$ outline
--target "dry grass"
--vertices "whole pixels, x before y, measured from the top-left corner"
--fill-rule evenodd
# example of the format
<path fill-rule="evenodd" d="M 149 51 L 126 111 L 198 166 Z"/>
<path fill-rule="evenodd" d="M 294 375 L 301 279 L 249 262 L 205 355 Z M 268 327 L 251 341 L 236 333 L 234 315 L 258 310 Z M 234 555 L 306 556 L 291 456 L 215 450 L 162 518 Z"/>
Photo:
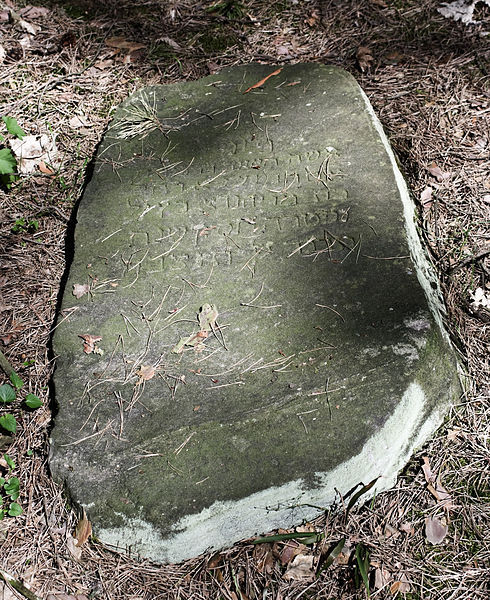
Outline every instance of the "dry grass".
<path fill-rule="evenodd" d="M 325 532 L 324 548 L 345 536 L 351 549 L 360 541 L 370 549 L 372 572 L 383 567 L 391 579 L 371 596 L 392 599 L 391 584 L 404 580 L 411 586 L 406 598 L 449 600 L 488 598 L 490 546 L 489 523 L 489 316 L 483 311 L 471 312 L 469 295 L 476 287 L 489 288 L 490 148 L 489 37 L 482 37 L 483 26 L 464 27 L 438 15 L 436 0 L 388 0 L 241 2 L 239 13 L 218 14 L 205 11 L 211 2 L 132 0 L 73 0 L 69 2 L 37 2 L 50 8 L 49 15 L 25 19 L 41 27 L 25 44 L 26 32 L 18 22 L 0 21 L 0 42 L 8 54 L 0 68 L 1 114 L 15 117 L 28 133 L 56 135 L 61 162 L 54 176 L 39 174 L 23 178 L 10 192 L 0 191 L 0 333 L 2 349 L 30 389 L 45 401 L 45 409 L 16 414 L 21 428 L 7 450 L 19 465 L 24 515 L 0 523 L 0 565 L 33 588 L 38 596 L 84 594 L 91 598 L 222 598 L 230 600 L 304 598 L 363 598 L 366 590 L 353 587 L 353 566 L 340 560 L 313 581 L 287 582 L 282 578 L 285 568 L 276 558 L 282 544 L 260 550 L 244 542 L 214 557 L 206 556 L 178 565 L 160 566 L 115 554 L 94 541 L 85 546 L 80 562 L 71 558 L 66 539 L 77 521 L 47 470 L 47 439 L 50 425 L 49 384 L 52 367 L 48 347 L 64 265 L 64 241 L 70 215 L 82 189 L 84 170 L 109 120 L 111 108 L 132 91 L 145 85 L 198 78 L 225 66 L 257 60 L 269 63 L 307 61 L 335 63 L 353 72 L 369 96 L 397 152 L 415 198 L 429 185 L 433 190 L 433 203 L 420 208 L 420 227 L 438 271 L 448 311 L 447 322 L 467 371 L 467 393 L 423 452 L 453 498 L 455 508 L 448 513 L 449 533 L 442 545 L 430 546 L 424 536 L 425 517 L 444 514 L 427 488 L 421 469 L 421 454 L 415 455 L 393 489 L 377 497 L 372 505 L 353 509 L 346 521 L 341 514 L 320 517 L 314 526 Z M 117 36 L 146 43 L 146 47 L 131 54 L 132 62 L 106 45 L 107 38 Z M 374 59 L 371 69 L 361 74 L 354 58 L 359 45 L 370 47 Z M 38 219 L 39 232 L 14 234 L 11 230 L 16 218 Z M 451 176 L 439 183 L 427 171 L 433 161 Z M 488 19 L 490 11 L 480 4 L 475 16 Z M 86 117 L 86 125 L 73 127 L 72 116 Z M 16 11 L 27 3 L 11 1 L 8 6 Z M 319 556 L 322 546 L 309 550 Z"/>

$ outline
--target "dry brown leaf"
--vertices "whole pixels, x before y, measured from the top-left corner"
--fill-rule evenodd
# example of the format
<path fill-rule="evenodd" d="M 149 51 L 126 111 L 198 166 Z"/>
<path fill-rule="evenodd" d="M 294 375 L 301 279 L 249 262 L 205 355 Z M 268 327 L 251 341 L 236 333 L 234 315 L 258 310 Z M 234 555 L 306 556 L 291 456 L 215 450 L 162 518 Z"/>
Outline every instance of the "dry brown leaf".
<path fill-rule="evenodd" d="M 19 26 L 23 29 L 28 33 L 32 35 L 36 35 L 41 29 L 42 28 L 38 25 L 32 24 L 24 20 L 19 20 L 18 22 Z"/>
<path fill-rule="evenodd" d="M 360 46 L 357 51 L 356 56 L 357 61 L 360 69 L 363 73 L 370 69 L 374 60 L 373 54 L 369 48 L 365 46 Z"/>
<path fill-rule="evenodd" d="M 433 203 L 432 198 L 433 189 L 430 187 L 426 187 L 421 193 L 420 197 L 420 201 L 423 207 L 424 211 L 425 211 L 429 210 Z"/>
<path fill-rule="evenodd" d="M 441 182 L 447 179 L 451 176 L 451 173 L 447 171 L 442 171 L 442 169 L 433 161 L 430 165 L 428 169 L 429 173 L 434 177 L 435 177 L 438 182 Z"/>
<path fill-rule="evenodd" d="M 37 6 L 31 6 L 29 5 L 20 9 L 18 12 L 19 15 L 25 18 L 30 19 L 34 19 L 46 16 L 50 14 L 50 10 L 46 8 Z"/>
<path fill-rule="evenodd" d="M 55 175 L 55 172 L 47 166 L 44 160 L 40 160 L 38 166 L 40 172 L 44 174 L 52 176 L 53 175 Z"/>
<path fill-rule="evenodd" d="M 136 373 L 141 380 L 143 381 L 147 381 L 153 378 L 156 372 L 154 367 L 150 365 L 142 365 Z"/>
<path fill-rule="evenodd" d="M 268 79 L 274 76 L 279 74 L 282 70 L 282 68 L 279 68 L 258 82 L 246 89 L 243 93 L 244 94 L 248 93 L 249 92 L 254 89 L 261 87 Z"/>
<path fill-rule="evenodd" d="M 454 504 L 452 502 L 452 498 L 450 494 L 442 485 L 438 477 L 432 472 L 429 460 L 427 456 L 424 456 L 422 468 L 427 484 L 427 488 L 441 505 L 448 510 L 454 508 Z"/>
<path fill-rule="evenodd" d="M 280 553 L 280 560 L 283 565 L 288 565 L 296 556 L 300 554 L 306 550 L 306 545 L 300 543 L 294 540 L 289 540 L 282 549 Z"/>
<path fill-rule="evenodd" d="M 304 555 L 300 554 L 296 556 L 283 576 L 283 579 L 289 581 L 293 580 L 297 581 L 312 580 L 315 578 L 315 573 L 313 568 L 314 556 L 312 555 Z"/>
<path fill-rule="evenodd" d="M 119 36 L 108 38 L 105 42 L 107 46 L 112 48 L 128 50 L 130 53 L 135 51 L 141 49 L 145 48 L 145 44 L 129 41 L 123 37 Z"/>
<path fill-rule="evenodd" d="M 73 287 L 72 294 L 78 299 L 79 299 L 90 291 L 90 285 L 88 284 L 74 284 Z"/>
<path fill-rule="evenodd" d="M 265 543 L 256 545 L 253 552 L 253 556 L 256 568 L 260 573 L 264 573 L 269 574 L 273 572 L 275 560 L 271 543 Z"/>
<path fill-rule="evenodd" d="M 415 530 L 412 524 L 408 522 L 404 522 L 400 527 L 400 530 L 408 534 L 409 535 L 413 535 L 415 532 Z"/>
<path fill-rule="evenodd" d="M 375 581 L 374 583 L 375 589 L 380 589 L 384 587 L 388 584 L 391 579 L 391 574 L 384 568 L 380 567 L 375 570 Z"/>
<path fill-rule="evenodd" d="M 315 27 L 319 21 L 319 15 L 318 11 L 314 10 L 315 11 L 312 11 L 311 15 L 304 20 L 305 24 L 309 25 L 311 27 Z"/>
<path fill-rule="evenodd" d="M 435 545 L 439 544 L 443 541 L 447 534 L 448 530 L 448 526 L 444 523 L 438 519 L 434 517 L 427 517 L 425 520 L 425 534 L 427 539 L 431 544 Z"/>
<path fill-rule="evenodd" d="M 74 536 L 76 540 L 76 546 L 79 548 L 88 540 L 92 533 L 92 528 L 91 523 L 86 517 L 85 511 L 82 518 L 78 522 L 75 529 Z"/>
<path fill-rule="evenodd" d="M 75 560 L 79 561 L 81 558 L 82 552 L 82 548 L 78 547 L 76 539 L 70 534 L 67 534 L 66 542 L 67 548 L 69 552 Z"/>
<path fill-rule="evenodd" d="M 96 343 L 103 338 L 100 336 L 95 336 L 87 334 L 77 336 L 84 340 L 83 351 L 88 354 L 93 353 L 97 353 Z"/>
<path fill-rule="evenodd" d="M 78 129 L 82 127 L 87 127 L 85 126 L 90 125 L 89 120 L 83 115 L 76 115 L 69 119 L 69 126 L 73 129 Z"/>
<path fill-rule="evenodd" d="M 408 593 L 411 589 L 409 584 L 408 579 L 405 574 L 402 574 L 398 580 L 390 586 L 390 592 L 394 595 L 398 593 Z"/>

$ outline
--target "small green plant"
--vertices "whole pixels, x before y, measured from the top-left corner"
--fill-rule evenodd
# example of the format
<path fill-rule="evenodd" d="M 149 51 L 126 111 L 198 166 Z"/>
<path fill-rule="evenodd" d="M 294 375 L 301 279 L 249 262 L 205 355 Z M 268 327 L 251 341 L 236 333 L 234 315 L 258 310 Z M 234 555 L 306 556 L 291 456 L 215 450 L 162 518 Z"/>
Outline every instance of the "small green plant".
<path fill-rule="evenodd" d="M 354 580 L 356 588 L 359 589 L 362 581 L 365 587 L 368 600 L 369 600 L 370 596 L 369 571 L 370 565 L 370 558 L 368 549 L 363 543 L 358 543 L 355 550 L 354 575 Z"/>
<path fill-rule="evenodd" d="M 23 217 L 17 219 L 11 229 L 12 233 L 33 233 L 37 232 L 39 228 L 39 224 L 37 220 L 31 219 L 33 220 L 27 220 Z"/>
<path fill-rule="evenodd" d="M 23 511 L 21 506 L 15 501 L 19 498 L 20 492 L 20 483 L 18 477 L 11 475 L 15 468 L 15 464 L 8 454 L 4 454 L 3 457 L 7 466 L 5 476 L 0 476 L 0 520 L 3 520 L 7 516 L 11 516 L 13 517 L 21 515 Z"/>
<path fill-rule="evenodd" d="M 12 372 L 10 376 L 11 385 L 7 384 L 0 385 L 0 404 L 11 404 L 17 400 L 17 393 L 23 388 L 24 384 L 23 380 L 19 377 L 17 373 Z M 17 429 L 17 422 L 13 414 L 8 413 L 0 416 L 0 428 L 10 433 L 15 433 Z M 26 396 L 24 401 L 26 406 L 31 409 L 36 409 L 43 405 L 39 397 L 29 392 Z"/>
<path fill-rule="evenodd" d="M 15 157 L 10 148 L 4 147 L 0 147 L 0 184 L 1 184 L 8 188 L 18 179 L 17 170 L 17 162 Z M 8 134 L 9 134 L 21 140 L 25 137 L 25 133 L 18 124 L 15 118 L 12 117 L 2 116 L 3 123 L 5 124 Z M 6 140 L 4 136 L 0 134 L 0 144 L 4 144 Z"/>

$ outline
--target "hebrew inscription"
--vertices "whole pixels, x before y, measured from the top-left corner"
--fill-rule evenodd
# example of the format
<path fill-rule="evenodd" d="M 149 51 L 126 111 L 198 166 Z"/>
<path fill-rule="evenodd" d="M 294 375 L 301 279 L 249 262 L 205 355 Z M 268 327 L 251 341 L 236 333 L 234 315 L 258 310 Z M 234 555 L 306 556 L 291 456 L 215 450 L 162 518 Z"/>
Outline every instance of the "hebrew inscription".
<path fill-rule="evenodd" d="M 286 67 L 259 88 L 246 89 L 270 73 L 272 68 L 252 64 L 195 82 L 145 89 L 128 99 L 119 109 L 95 159 L 94 171 L 78 210 L 73 257 L 54 340 L 57 363 L 55 382 L 58 410 L 53 433 L 51 465 L 55 476 L 65 482 L 74 500 L 85 507 L 100 539 L 120 545 L 130 544 L 156 560 L 177 560 L 258 532 L 299 520 L 310 512 L 297 506 L 328 503 L 335 486 L 347 491 L 360 477 L 393 476 L 424 418 L 453 397 L 456 387 L 452 355 L 435 320 L 437 299 L 430 310 L 422 285 L 432 294 L 430 284 L 410 256 L 417 244 L 412 223 L 404 217 L 401 177 L 364 96 L 352 77 L 336 68 L 317 65 Z M 407 409 L 412 417 L 403 439 L 391 437 L 393 414 Z M 361 456 L 366 472 L 343 466 Z M 345 471 L 341 481 L 327 480 L 341 466 Z M 380 434 L 384 441 L 379 448 L 366 450 Z M 77 298 L 71 291 L 85 284 L 87 293 Z M 401 444 L 391 458 L 385 444 Z"/>

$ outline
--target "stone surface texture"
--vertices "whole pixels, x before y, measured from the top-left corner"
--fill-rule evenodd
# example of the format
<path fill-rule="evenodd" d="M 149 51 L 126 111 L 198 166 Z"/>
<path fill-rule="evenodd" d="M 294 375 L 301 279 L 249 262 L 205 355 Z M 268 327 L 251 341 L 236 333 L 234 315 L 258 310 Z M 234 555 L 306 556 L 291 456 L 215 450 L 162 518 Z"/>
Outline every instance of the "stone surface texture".
<path fill-rule="evenodd" d="M 277 69 L 263 65 L 240 66 L 198 81 L 151 88 L 136 93 L 120 106 L 98 151 L 93 171 L 78 208 L 72 261 L 53 343 L 56 356 L 55 393 L 57 408 L 51 442 L 50 466 L 55 477 L 64 483 L 73 501 L 85 508 L 99 539 L 158 561 L 177 561 L 280 527 L 296 525 L 333 501 L 336 488 L 342 492 L 378 477 L 377 490 L 388 487 L 413 450 L 431 434 L 460 392 L 456 364 L 441 322 L 442 311 L 437 284 L 420 247 L 407 190 L 385 136 L 364 93 L 351 75 L 334 67 L 310 64 L 283 67 L 259 87 L 245 91 Z M 83 335 L 100 336 L 91 353 L 84 352 Z M 91 290 L 78 299 L 71 293 L 75 284 Z"/>

